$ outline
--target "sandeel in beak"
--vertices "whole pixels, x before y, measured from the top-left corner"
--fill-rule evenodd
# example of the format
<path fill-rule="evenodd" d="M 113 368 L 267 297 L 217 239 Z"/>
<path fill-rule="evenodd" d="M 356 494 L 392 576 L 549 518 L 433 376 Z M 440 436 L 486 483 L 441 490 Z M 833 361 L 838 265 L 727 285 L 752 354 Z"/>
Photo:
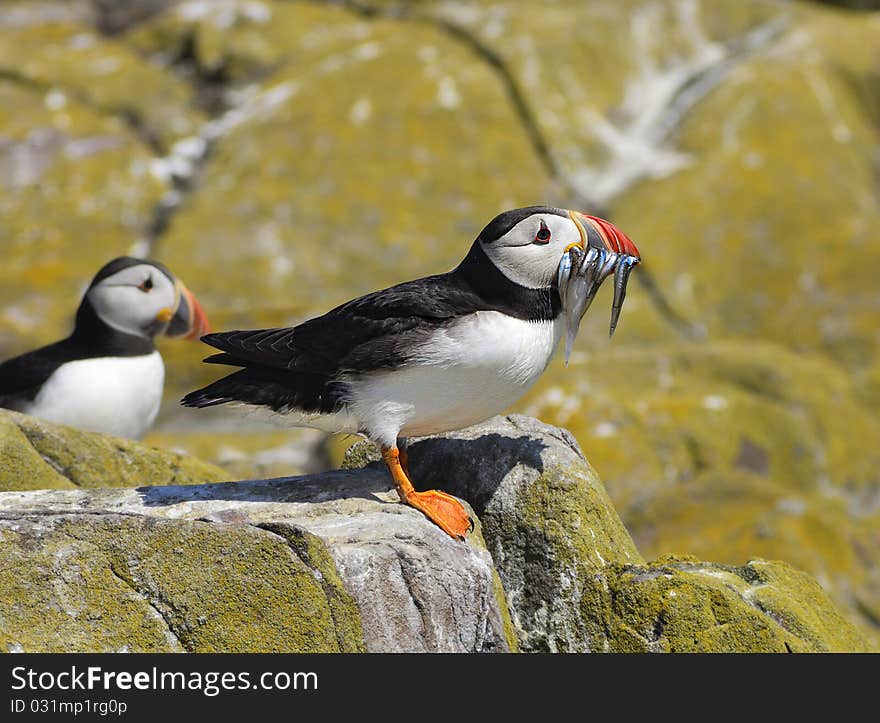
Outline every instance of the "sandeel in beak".
<path fill-rule="evenodd" d="M 175 283 L 177 288 L 179 301 L 177 307 L 169 322 L 165 332 L 166 336 L 174 338 L 183 338 L 187 340 L 196 340 L 211 330 L 210 324 L 203 308 L 196 298 L 178 279 Z"/>
<path fill-rule="evenodd" d="M 570 210 L 569 215 L 578 228 L 582 241 L 568 248 L 561 259 L 557 275 L 558 289 L 566 322 L 567 332 L 565 350 L 565 362 L 567 366 L 574 340 L 578 332 L 580 322 L 593 300 L 603 281 L 613 273 L 614 277 L 614 291 L 609 336 L 614 336 L 626 294 L 626 289 L 631 271 L 640 261 L 640 254 L 634 243 L 629 238 L 610 223 L 602 219 Z"/>

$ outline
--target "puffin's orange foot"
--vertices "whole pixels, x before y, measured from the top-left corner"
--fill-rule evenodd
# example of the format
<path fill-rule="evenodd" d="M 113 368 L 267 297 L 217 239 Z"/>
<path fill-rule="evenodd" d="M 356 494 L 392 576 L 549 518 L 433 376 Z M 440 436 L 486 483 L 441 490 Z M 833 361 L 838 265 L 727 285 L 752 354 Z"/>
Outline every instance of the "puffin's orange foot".
<path fill-rule="evenodd" d="M 447 493 L 436 490 L 417 492 L 413 487 L 402 465 L 406 463 L 406 453 L 395 447 L 383 447 L 381 451 L 401 501 L 419 510 L 428 518 L 453 538 L 464 540 L 467 533 L 473 529 L 473 523 L 461 502 Z"/>
<path fill-rule="evenodd" d="M 413 490 L 406 495 L 404 499 L 405 503 L 419 510 L 427 517 L 453 538 L 464 540 L 467 533 L 473 530 L 473 522 L 462 504 L 453 496 L 438 490 L 431 490 L 419 492 Z"/>

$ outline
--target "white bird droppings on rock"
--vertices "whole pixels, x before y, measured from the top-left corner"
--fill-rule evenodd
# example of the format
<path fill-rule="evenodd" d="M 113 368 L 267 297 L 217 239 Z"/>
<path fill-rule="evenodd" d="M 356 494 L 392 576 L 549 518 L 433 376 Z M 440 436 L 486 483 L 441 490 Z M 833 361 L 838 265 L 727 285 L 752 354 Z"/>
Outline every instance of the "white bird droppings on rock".
<path fill-rule="evenodd" d="M 357 126 L 363 125 L 365 123 L 369 120 L 372 114 L 372 101 L 368 98 L 360 98 L 352 106 L 349 116 L 351 123 Z"/>
<path fill-rule="evenodd" d="M 52 111 L 57 111 L 65 107 L 67 103 L 67 98 L 64 92 L 58 89 L 54 88 L 48 91 L 44 99 L 44 102 L 47 108 Z"/>
<path fill-rule="evenodd" d="M 455 81 L 452 77 L 446 76 L 441 78 L 438 84 L 437 101 L 441 107 L 448 109 L 456 108 L 460 105 L 461 97 L 458 91 Z"/>
<path fill-rule="evenodd" d="M 705 409 L 712 411 L 722 411 L 728 407 L 728 403 L 727 399 L 719 395 L 708 395 L 702 399 L 702 404 Z"/>
<path fill-rule="evenodd" d="M 613 422 L 604 421 L 597 424 L 593 429 L 593 436 L 600 438 L 609 438 L 615 436 L 617 433 L 617 427 Z"/>

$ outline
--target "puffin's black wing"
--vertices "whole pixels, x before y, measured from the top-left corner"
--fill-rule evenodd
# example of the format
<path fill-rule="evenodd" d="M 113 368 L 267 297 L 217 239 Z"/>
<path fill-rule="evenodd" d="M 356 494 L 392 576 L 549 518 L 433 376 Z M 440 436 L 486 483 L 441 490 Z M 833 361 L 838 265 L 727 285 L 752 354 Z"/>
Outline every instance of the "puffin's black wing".
<path fill-rule="evenodd" d="M 281 413 L 293 410 L 309 413 L 334 413 L 344 405 L 347 384 L 337 378 L 340 372 L 395 368 L 406 363 L 414 348 L 451 319 L 486 308 L 485 302 L 451 273 L 405 283 L 355 299 L 323 315 L 292 328 L 226 332 L 206 335 L 202 340 L 223 352 L 207 358 L 207 362 L 244 367 L 238 371 L 184 397 L 181 402 L 184 406 L 203 407 L 235 402 L 264 406 Z"/>
<path fill-rule="evenodd" d="M 42 386 L 60 366 L 71 359 L 70 339 L 66 339 L 48 346 L 40 348 L 0 363 L 0 407 L 16 410 L 21 410 L 24 405 L 34 399 Z"/>
<path fill-rule="evenodd" d="M 224 352 L 208 358 L 208 362 L 247 367 L 252 365 L 332 376 L 341 371 L 362 371 L 381 368 L 393 368 L 405 364 L 414 347 L 429 337 L 432 332 L 452 319 L 488 308 L 478 295 L 452 275 L 446 274 L 409 282 L 358 298 L 293 328 L 225 332 L 206 335 L 202 341 Z"/>
<path fill-rule="evenodd" d="M 477 242 L 464 260 L 454 271 L 401 284 L 355 299 L 323 315 L 292 328 L 229 332 L 206 335 L 202 340 L 221 351 L 205 361 L 243 367 L 238 371 L 188 395 L 181 401 L 184 406 L 201 407 L 233 402 L 261 405 L 283 413 L 294 409 L 308 413 L 332 413 L 340 410 L 346 401 L 347 383 L 339 378 L 347 372 L 393 369 L 405 365 L 430 337 L 455 319 L 481 311 L 496 311 L 524 320 L 539 321 L 554 319 L 560 310 L 559 294 L 552 289 L 530 289 L 511 282 L 486 256 Z"/>

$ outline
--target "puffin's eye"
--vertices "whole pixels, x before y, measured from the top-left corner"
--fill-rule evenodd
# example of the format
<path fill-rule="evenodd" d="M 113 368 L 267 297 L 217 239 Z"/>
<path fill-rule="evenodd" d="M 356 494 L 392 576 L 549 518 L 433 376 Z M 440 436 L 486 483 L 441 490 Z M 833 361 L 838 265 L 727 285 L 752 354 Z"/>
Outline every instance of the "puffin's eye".
<path fill-rule="evenodd" d="M 148 293 L 153 287 L 153 281 L 151 276 L 148 276 L 142 283 L 138 285 L 137 289 L 138 288 L 143 292 Z"/>
<path fill-rule="evenodd" d="M 545 223 L 541 220 L 540 228 L 536 235 L 534 243 L 539 244 L 545 244 L 549 243 L 551 237 L 551 233 L 549 229 Z"/>

